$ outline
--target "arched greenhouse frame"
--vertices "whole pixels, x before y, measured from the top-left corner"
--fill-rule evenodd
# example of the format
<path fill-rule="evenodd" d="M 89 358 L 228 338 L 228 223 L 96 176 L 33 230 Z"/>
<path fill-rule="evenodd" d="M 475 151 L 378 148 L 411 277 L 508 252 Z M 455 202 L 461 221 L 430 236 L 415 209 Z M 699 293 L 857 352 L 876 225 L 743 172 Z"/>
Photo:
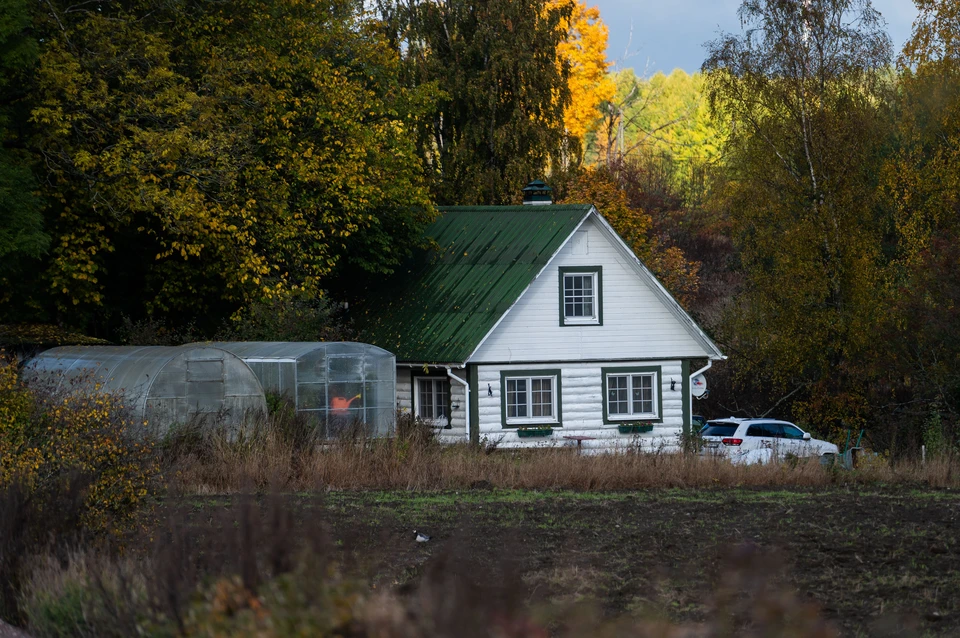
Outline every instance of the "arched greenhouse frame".
<path fill-rule="evenodd" d="M 396 410 L 396 362 L 393 354 L 376 346 L 354 342 L 212 342 L 212 346 L 226 350 L 240 357 L 257 375 L 266 394 L 289 400 L 299 414 L 305 416 L 324 438 L 334 437 L 343 432 L 361 429 L 367 436 L 391 436 L 395 433 Z"/>
<path fill-rule="evenodd" d="M 53 393 L 74 392 L 102 392 L 121 395 L 135 422 L 145 423 L 150 432 L 161 435 L 176 425 L 197 422 L 237 429 L 266 414 L 266 402 L 261 384 L 254 372 L 237 356 L 223 349 L 208 346 L 189 345 L 172 347 L 151 346 L 66 346 L 44 351 L 25 363 L 23 373 L 24 380 L 35 388 Z"/>

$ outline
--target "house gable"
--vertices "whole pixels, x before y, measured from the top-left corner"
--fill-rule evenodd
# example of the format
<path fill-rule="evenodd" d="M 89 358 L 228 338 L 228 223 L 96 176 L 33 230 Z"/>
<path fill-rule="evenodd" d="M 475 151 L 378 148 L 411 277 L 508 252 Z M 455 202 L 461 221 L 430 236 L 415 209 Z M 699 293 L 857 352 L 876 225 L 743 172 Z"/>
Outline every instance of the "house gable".
<path fill-rule="evenodd" d="M 435 250 L 418 255 L 387 282 L 384 290 L 370 294 L 354 316 L 358 328 L 365 341 L 395 353 L 398 362 L 439 363 L 463 363 L 591 212 L 590 205 L 555 205 L 547 207 L 516 206 L 512 207 L 450 207 L 441 209 L 441 217 L 427 229 L 427 234 L 436 244 Z"/>
<path fill-rule="evenodd" d="M 581 225 L 481 343 L 468 360 L 472 363 L 509 363 L 563 361 L 633 360 L 667 358 L 720 358 L 721 353 L 629 250 L 595 210 Z M 565 272 L 598 272 L 597 286 L 602 292 L 602 321 L 590 324 L 563 325 L 561 305 L 561 269 Z"/>

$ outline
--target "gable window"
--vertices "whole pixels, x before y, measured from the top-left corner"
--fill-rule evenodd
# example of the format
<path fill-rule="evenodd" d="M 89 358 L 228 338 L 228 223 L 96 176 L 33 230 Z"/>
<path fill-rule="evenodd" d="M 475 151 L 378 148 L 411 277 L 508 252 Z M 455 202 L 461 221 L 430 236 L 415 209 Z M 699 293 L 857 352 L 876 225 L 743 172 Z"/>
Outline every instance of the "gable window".
<path fill-rule="evenodd" d="M 602 325 L 602 267 L 560 267 L 559 272 L 560 294 L 560 325 L 564 326 L 575 325 Z"/>
<path fill-rule="evenodd" d="M 436 427 L 450 428 L 449 418 L 450 400 L 450 382 L 448 378 L 442 377 L 415 377 L 415 415 Z"/>
<path fill-rule="evenodd" d="M 662 420 L 662 399 L 660 395 L 660 367 L 644 367 L 642 368 L 606 368 L 602 369 L 604 400 L 604 415 L 606 423 L 630 420 L 658 421 Z"/>
<path fill-rule="evenodd" d="M 559 370 L 540 370 L 538 371 L 502 371 L 501 376 L 501 384 L 502 394 L 501 399 L 504 424 L 509 427 L 540 423 L 558 424 L 560 420 L 559 401 L 560 388 L 559 379 Z"/>

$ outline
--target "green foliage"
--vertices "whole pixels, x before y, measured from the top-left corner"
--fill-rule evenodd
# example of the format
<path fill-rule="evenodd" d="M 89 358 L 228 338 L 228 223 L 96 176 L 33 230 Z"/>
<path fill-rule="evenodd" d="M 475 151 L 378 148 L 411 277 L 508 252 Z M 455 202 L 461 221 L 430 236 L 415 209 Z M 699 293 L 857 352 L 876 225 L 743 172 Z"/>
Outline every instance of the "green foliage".
<path fill-rule="evenodd" d="M 36 61 L 38 44 L 29 32 L 31 5 L 25 0 L 0 0 L 0 308 L 17 302 L 15 281 L 27 263 L 43 255 L 49 246 L 50 237 L 44 232 L 40 198 L 35 194 L 37 184 L 30 170 L 33 159 L 23 148 L 26 136 L 22 122 L 29 74 Z"/>
<path fill-rule="evenodd" d="M 344 267 L 387 274 L 420 239 L 420 231 L 432 218 L 410 125 L 424 98 L 419 91 L 402 89 L 397 82 L 398 59 L 355 5 L 344 1 L 326 7 L 297 0 L 250 0 L 235 6 L 119 3 L 90 10 L 58 11 L 65 29 L 48 24 L 37 75 L 36 105 L 32 112 L 37 149 L 46 155 L 57 202 L 49 211 L 57 240 L 47 277 L 50 291 L 62 310 L 125 309 L 130 316 L 175 314 L 179 320 L 218 317 L 251 302 L 319 293 L 321 282 Z"/>
<path fill-rule="evenodd" d="M 239 311 L 235 320 L 229 322 L 217 336 L 217 340 L 244 341 L 342 341 L 351 339 L 352 333 L 343 316 L 342 308 L 324 295 L 311 298 L 296 298 L 254 302 Z"/>
<path fill-rule="evenodd" d="M 568 38 L 561 21 L 573 9 L 569 3 L 552 5 L 544 0 L 455 0 L 445 3 L 422 2 L 384 3 L 380 10 L 388 17 L 392 36 L 404 56 L 404 79 L 409 85 L 442 90 L 438 105 L 418 120 L 418 150 L 425 163 L 436 203 L 465 205 L 519 203 L 522 187 L 533 178 L 542 177 L 551 162 L 560 163 L 567 149 L 580 145 L 567 141 L 564 132 L 564 111 L 570 100 L 567 62 L 557 63 L 557 47 Z"/>
<path fill-rule="evenodd" d="M 906 44 L 900 62 L 900 78 L 896 105 L 898 118 L 893 151 L 886 157 L 881 173 L 881 194 L 890 204 L 890 263 L 891 301 L 883 332 L 890 351 L 884 380 L 900 418 L 928 437 L 931 425 L 923 420 L 930 414 L 943 419 L 943 430 L 955 431 L 960 411 L 960 340 L 956 328 L 960 319 L 960 277 L 956 265 L 960 259 L 960 41 L 955 34 L 960 5 L 957 1 L 935 2 L 920 1 L 912 39 Z"/>
<path fill-rule="evenodd" d="M 943 421 L 939 411 L 937 410 L 931 412 L 925 424 L 923 431 L 923 443 L 929 456 L 934 457 L 946 453 L 950 448 L 950 443 L 945 434 Z"/>
<path fill-rule="evenodd" d="M 633 69 L 625 69 L 612 74 L 617 88 L 615 96 L 600 107 L 604 115 L 597 133 L 591 137 L 587 157 L 610 166 L 627 157 L 666 154 L 683 163 L 716 161 L 719 157 L 723 138 L 720 121 L 711 117 L 705 95 L 705 76 L 700 73 L 688 74 L 679 68 L 667 75 L 659 72 L 648 78 L 637 77 Z"/>
<path fill-rule="evenodd" d="M 32 635 L 38 638 L 67 638 L 73 636 L 95 635 L 95 628 L 91 626 L 87 619 L 84 607 L 89 604 L 92 592 L 89 584 L 75 581 L 68 581 L 61 584 L 58 591 L 52 592 L 48 590 L 39 591 L 26 602 L 26 615 Z"/>
<path fill-rule="evenodd" d="M 17 257 L 36 258 L 44 254 L 49 245 L 50 237 L 44 233 L 40 203 L 34 192 L 36 184 L 30 171 L 24 164 L 25 155 L 0 148 L 0 264 Z M 4 131 L 0 128 L 0 143 Z"/>
<path fill-rule="evenodd" d="M 866 0 L 813 0 L 804 4 L 786 0 L 744 0 L 740 10 L 745 35 L 726 35 L 713 42 L 705 66 L 711 110 L 729 132 L 724 153 L 731 177 L 726 195 L 745 279 L 744 288 L 726 323 L 726 335 L 741 363 L 740 372 L 780 393 L 803 391 L 794 404 L 796 417 L 808 422 L 852 426 L 865 422 L 865 391 L 871 371 L 862 367 L 883 310 L 882 242 L 884 227 L 875 190 L 879 151 L 888 136 L 883 79 L 889 58 L 889 40 L 882 30 L 879 16 Z"/>

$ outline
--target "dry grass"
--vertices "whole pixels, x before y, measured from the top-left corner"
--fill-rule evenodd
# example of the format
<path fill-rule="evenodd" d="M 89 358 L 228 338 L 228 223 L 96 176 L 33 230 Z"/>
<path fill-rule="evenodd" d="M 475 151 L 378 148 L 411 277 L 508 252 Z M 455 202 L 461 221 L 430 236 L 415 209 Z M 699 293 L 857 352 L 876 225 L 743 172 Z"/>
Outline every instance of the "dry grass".
<path fill-rule="evenodd" d="M 286 490 L 335 489 L 374 489 L 433 490 L 476 488 L 523 489 L 620 490 L 651 488 L 769 487 L 817 487 L 844 484 L 915 483 L 937 488 L 960 487 L 960 460 L 946 457 L 920 462 L 891 463 L 877 458 L 854 471 L 823 467 L 816 459 L 756 466 L 738 466 L 719 459 L 687 454 L 636 453 L 581 455 L 569 449 L 546 449 L 515 451 L 490 450 L 468 445 L 444 446 L 418 436 L 383 440 L 345 439 L 323 444 L 305 444 L 270 428 L 262 428 L 239 440 L 213 433 L 167 457 L 167 477 L 184 493 L 228 493 L 271 486 Z"/>

